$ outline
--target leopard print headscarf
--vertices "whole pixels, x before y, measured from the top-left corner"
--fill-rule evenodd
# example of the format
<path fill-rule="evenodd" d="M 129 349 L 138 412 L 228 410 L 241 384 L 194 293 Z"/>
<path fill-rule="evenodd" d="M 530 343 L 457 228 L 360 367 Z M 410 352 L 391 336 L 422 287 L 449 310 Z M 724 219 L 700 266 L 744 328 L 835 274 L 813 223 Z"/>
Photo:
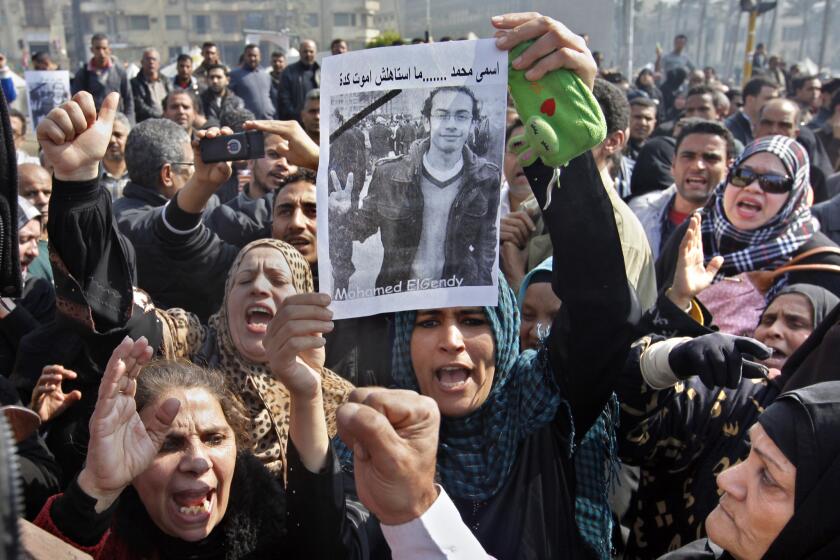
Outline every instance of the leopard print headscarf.
<path fill-rule="evenodd" d="M 284 242 L 272 239 L 261 239 L 246 245 L 240 252 L 230 270 L 225 289 L 225 299 L 218 313 L 212 316 L 209 323 L 216 334 L 216 346 L 219 353 L 219 363 L 234 388 L 239 392 L 251 420 L 251 438 L 254 454 L 274 473 L 282 476 L 286 466 L 286 448 L 289 430 L 290 402 L 289 394 L 283 384 L 274 378 L 266 365 L 249 361 L 238 352 L 230 335 L 227 312 L 228 300 L 238 268 L 245 256 L 250 250 L 260 247 L 268 247 L 278 250 L 283 256 L 291 269 L 295 293 L 306 293 L 314 291 L 310 266 L 295 248 Z M 324 408 L 329 436 L 336 436 L 336 409 L 345 402 L 354 386 L 326 368 L 321 369 Z"/>

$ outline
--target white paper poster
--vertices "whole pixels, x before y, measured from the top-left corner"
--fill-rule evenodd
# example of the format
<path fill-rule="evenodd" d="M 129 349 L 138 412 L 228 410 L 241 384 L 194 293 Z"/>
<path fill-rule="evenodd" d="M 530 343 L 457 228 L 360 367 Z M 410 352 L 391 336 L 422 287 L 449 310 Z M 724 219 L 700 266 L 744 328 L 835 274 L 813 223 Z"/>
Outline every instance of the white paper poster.
<path fill-rule="evenodd" d="M 404 310 L 497 304 L 499 204 L 506 115 L 507 55 L 489 39 L 370 49 L 324 58 L 321 71 L 321 163 L 318 176 L 318 207 L 318 242 L 320 291 L 331 295 L 335 319 Z"/>
<path fill-rule="evenodd" d="M 65 70 L 57 71 L 26 71 L 24 75 L 27 86 L 30 115 L 29 119 L 33 129 L 37 126 L 41 119 L 47 115 L 51 110 L 69 100 L 71 96 L 69 72 Z"/>

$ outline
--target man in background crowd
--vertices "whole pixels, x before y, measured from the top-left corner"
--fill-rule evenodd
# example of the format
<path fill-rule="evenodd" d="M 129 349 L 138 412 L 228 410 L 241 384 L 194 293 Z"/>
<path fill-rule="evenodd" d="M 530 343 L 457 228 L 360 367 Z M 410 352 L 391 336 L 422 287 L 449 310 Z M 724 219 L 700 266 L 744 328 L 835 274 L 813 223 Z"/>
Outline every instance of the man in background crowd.
<path fill-rule="evenodd" d="M 181 90 L 190 89 L 197 97 L 204 88 L 199 84 L 197 79 L 192 75 L 193 69 L 193 62 L 192 58 L 189 54 L 183 53 L 178 56 L 176 63 L 176 75 L 173 79 L 173 88 L 176 90 Z"/>
<path fill-rule="evenodd" d="M 206 79 L 209 68 L 214 65 L 222 64 L 229 75 L 230 70 L 221 62 L 217 45 L 213 42 L 208 41 L 203 43 L 201 48 L 202 62 L 194 71 L 193 76 L 200 81 Z"/>
<path fill-rule="evenodd" d="M 244 49 L 242 65 L 231 72 L 229 88 L 244 101 L 245 107 L 259 119 L 275 119 L 275 106 L 270 96 L 272 84 L 271 78 L 267 70 L 260 67 L 261 56 L 259 48 L 256 44 L 247 44 Z"/>
<path fill-rule="evenodd" d="M 244 101 L 230 90 L 228 86 L 228 74 L 224 65 L 218 64 L 214 64 L 209 67 L 207 74 L 207 88 L 200 94 L 200 99 L 204 115 L 209 119 L 222 123 L 222 115 L 229 112 L 238 111 L 245 108 Z"/>
<path fill-rule="evenodd" d="M 770 100 L 779 96 L 779 88 L 777 84 L 762 77 L 756 77 L 747 82 L 743 91 L 743 105 L 740 111 L 726 119 L 725 124 L 735 138 L 746 146 L 753 140 L 753 128 L 758 121 L 761 108 Z"/>
<path fill-rule="evenodd" d="M 97 110 L 106 96 L 112 92 L 117 92 L 121 95 L 118 110 L 133 120 L 135 115 L 135 110 L 132 89 L 126 74 L 118 60 L 111 56 L 111 50 L 108 37 L 101 33 L 95 33 L 91 38 L 91 48 L 92 58 L 78 70 L 71 84 L 71 90 L 73 94 L 82 91 L 88 91 L 93 97 Z"/>
<path fill-rule="evenodd" d="M 110 139 L 107 150 L 101 164 L 100 183 L 110 194 L 113 202 L 121 197 L 124 189 L 129 180 L 127 168 L 125 161 L 125 144 L 131 129 L 131 125 L 126 116 L 118 112 L 115 117 Z"/>
<path fill-rule="evenodd" d="M 280 87 L 277 100 L 277 109 L 278 117 L 282 120 L 298 120 L 304 105 L 307 93 L 311 90 L 320 87 L 320 67 L 315 60 L 317 49 L 316 42 L 307 39 L 300 42 L 299 49 L 300 59 L 286 68 L 281 76 Z"/>
<path fill-rule="evenodd" d="M 160 55 L 156 49 L 149 48 L 144 51 L 141 60 L 141 71 L 130 81 L 135 104 L 135 122 L 139 123 L 149 118 L 159 118 L 163 115 L 162 103 L 172 89 L 168 80 L 160 74 Z"/>
<path fill-rule="evenodd" d="M 307 92 L 305 103 L 300 115 L 300 120 L 303 127 L 306 132 L 315 143 L 320 143 L 320 89 L 316 88 Z"/>

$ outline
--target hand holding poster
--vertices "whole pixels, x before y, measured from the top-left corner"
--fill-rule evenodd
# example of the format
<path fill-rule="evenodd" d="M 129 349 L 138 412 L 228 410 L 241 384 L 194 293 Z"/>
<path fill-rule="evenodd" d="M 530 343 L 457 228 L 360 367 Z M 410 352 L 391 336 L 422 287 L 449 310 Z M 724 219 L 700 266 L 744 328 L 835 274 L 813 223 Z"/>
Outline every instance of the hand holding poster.
<path fill-rule="evenodd" d="M 322 65 L 321 102 L 321 137 L 321 162 L 318 178 L 318 206 L 328 211 L 318 213 L 318 246 L 320 290 L 332 296 L 335 319 L 422 308 L 496 305 L 498 276 L 498 224 L 506 106 L 507 56 L 489 40 L 483 40 L 372 49 L 325 58 Z"/>

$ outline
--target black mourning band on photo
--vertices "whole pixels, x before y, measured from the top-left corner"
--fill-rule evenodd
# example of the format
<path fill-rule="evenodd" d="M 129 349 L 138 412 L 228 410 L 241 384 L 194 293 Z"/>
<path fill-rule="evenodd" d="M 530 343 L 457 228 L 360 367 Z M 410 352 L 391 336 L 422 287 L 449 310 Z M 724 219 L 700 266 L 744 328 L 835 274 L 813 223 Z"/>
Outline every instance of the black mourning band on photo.
<path fill-rule="evenodd" d="M 332 143 L 346 131 L 354 126 L 377 109 L 389 101 L 393 99 L 402 92 L 401 88 L 389 91 L 355 115 L 349 119 L 329 136 L 329 142 Z"/>

